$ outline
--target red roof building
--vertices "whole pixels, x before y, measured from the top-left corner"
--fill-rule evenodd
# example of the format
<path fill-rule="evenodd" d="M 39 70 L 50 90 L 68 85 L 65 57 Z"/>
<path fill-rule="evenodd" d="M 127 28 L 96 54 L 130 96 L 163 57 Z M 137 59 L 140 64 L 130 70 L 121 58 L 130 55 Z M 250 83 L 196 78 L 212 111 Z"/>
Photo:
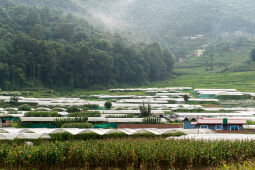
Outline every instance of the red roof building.
<path fill-rule="evenodd" d="M 200 118 L 195 121 L 190 122 L 190 124 L 193 126 L 187 126 L 185 127 L 200 128 L 204 129 L 221 130 L 242 130 L 244 125 L 246 124 L 246 120 L 244 119 L 226 118 Z"/>

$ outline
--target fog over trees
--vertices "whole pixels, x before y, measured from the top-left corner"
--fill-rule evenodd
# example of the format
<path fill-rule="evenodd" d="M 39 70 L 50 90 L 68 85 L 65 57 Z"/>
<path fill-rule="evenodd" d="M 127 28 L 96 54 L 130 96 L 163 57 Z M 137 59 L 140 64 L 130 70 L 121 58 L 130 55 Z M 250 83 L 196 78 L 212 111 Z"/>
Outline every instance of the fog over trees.
<path fill-rule="evenodd" d="M 213 1 L 207 0 L 149 0 L 145 1 L 137 0 L 0 0 L 0 18 L 1 22 L 0 29 L 0 88 L 5 90 L 40 87 L 69 89 L 78 88 L 96 88 L 127 85 L 141 85 L 156 81 L 169 79 L 175 76 L 173 67 L 178 58 L 185 58 L 195 49 L 212 39 L 227 32 L 232 33 L 237 31 L 251 34 L 255 34 L 255 2 L 251 0 L 217 0 Z M 183 38 L 198 35 L 206 36 L 206 40 L 195 42 L 187 42 Z"/>

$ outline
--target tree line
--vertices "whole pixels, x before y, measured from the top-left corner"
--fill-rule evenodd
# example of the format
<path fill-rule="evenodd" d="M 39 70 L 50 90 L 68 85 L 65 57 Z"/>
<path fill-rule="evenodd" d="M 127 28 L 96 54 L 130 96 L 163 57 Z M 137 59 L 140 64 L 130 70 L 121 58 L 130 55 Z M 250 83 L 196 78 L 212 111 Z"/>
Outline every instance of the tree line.
<path fill-rule="evenodd" d="M 66 15 L 59 11 L 51 10 L 47 8 L 33 8 L 25 6 L 17 6 L 5 1 L 0 1 L 0 88 L 4 90 L 13 90 L 38 87 L 71 89 L 76 88 L 95 88 L 126 85 L 140 85 L 155 81 L 163 80 L 167 79 L 173 75 L 173 66 L 174 62 L 171 54 L 168 50 L 162 49 L 158 43 L 147 44 L 143 43 L 132 43 L 118 34 L 113 35 L 93 27 L 84 20 L 75 17 L 70 14 Z"/>

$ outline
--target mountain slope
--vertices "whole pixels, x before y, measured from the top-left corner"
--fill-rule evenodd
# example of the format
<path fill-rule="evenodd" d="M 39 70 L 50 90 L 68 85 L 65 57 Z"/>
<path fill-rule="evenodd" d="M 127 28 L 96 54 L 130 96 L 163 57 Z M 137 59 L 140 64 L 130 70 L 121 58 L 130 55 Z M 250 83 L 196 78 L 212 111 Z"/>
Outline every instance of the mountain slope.
<path fill-rule="evenodd" d="M 82 19 L 77 18 L 71 15 L 65 15 L 60 12 L 53 11 L 47 8 L 39 8 L 23 6 L 16 6 L 11 3 L 7 6 L 5 1 L 0 1 L 0 78 L 0 88 L 5 89 L 33 88 L 39 86 L 53 88 L 94 88 L 112 86 L 118 86 L 126 84 L 130 84 L 137 85 L 160 80 L 167 79 L 173 75 L 173 60 L 171 54 L 166 50 L 162 50 L 158 44 L 141 44 L 139 45 L 131 43 L 119 35 L 112 35 L 95 28 Z"/>

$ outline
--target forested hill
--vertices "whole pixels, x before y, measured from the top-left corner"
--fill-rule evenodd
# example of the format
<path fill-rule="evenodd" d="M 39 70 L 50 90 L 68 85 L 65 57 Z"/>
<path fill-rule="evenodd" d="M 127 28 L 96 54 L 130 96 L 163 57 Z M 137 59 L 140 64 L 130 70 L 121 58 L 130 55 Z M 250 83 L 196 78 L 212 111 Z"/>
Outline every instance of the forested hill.
<path fill-rule="evenodd" d="M 161 49 L 157 43 L 147 45 L 142 43 L 138 44 L 132 44 L 119 35 L 111 35 L 100 30 L 94 28 L 85 21 L 77 18 L 71 15 L 65 15 L 60 12 L 53 11 L 47 8 L 35 8 L 24 6 L 18 6 L 6 0 L 0 0 L 0 88 L 4 90 L 11 90 L 23 88 L 31 88 L 41 86 L 49 88 L 92 88 L 114 86 L 126 84 L 139 85 L 154 81 L 167 79 L 173 75 L 173 60 L 169 51 Z"/>
<path fill-rule="evenodd" d="M 103 25 L 110 30 L 121 32 L 122 36 L 124 34 L 133 40 L 142 39 L 148 41 L 155 41 L 169 49 L 178 58 L 186 58 L 198 48 L 208 41 L 214 40 L 217 36 L 222 35 L 227 32 L 231 34 L 235 32 L 242 32 L 248 34 L 255 34 L 255 0 L 10 0 L 16 4 L 23 4 L 33 6 L 47 7 L 64 11 L 65 12 L 71 12 L 80 17 L 85 17 L 90 23 L 102 26 Z M 196 36 L 196 35 L 205 35 L 203 41 L 189 42 L 184 38 Z"/>

